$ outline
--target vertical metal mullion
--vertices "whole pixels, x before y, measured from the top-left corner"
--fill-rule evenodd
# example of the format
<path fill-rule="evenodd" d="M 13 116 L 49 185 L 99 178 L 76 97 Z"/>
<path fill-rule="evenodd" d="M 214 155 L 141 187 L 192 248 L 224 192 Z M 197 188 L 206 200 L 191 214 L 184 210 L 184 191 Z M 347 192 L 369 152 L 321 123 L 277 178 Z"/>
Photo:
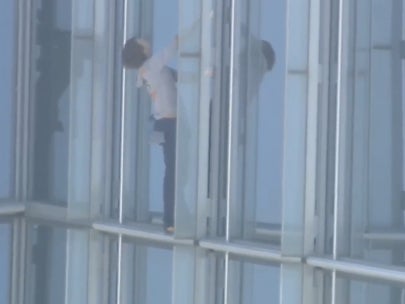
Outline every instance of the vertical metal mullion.
<path fill-rule="evenodd" d="M 123 214 L 124 178 L 124 164 L 125 132 L 125 117 L 126 113 L 125 108 L 125 94 L 123 93 L 126 89 L 126 73 L 124 69 L 122 71 L 122 81 L 121 108 L 121 113 L 120 117 L 121 121 L 120 128 L 120 152 L 119 185 L 119 202 L 118 206 L 119 212 L 119 223 L 121 224 L 123 220 Z M 123 235 L 119 234 L 118 239 L 117 280 L 117 286 L 116 303 L 119 304 L 121 303 L 121 281 L 122 259 L 122 236 Z M 127 24 L 128 4 L 128 0 L 124 0 L 124 7 L 123 12 L 124 16 L 123 20 L 124 24 L 123 27 L 124 33 L 123 38 L 123 42 L 125 42 L 127 38 L 128 32 Z"/>
<path fill-rule="evenodd" d="M 328 227 L 326 219 L 328 215 L 327 211 L 329 202 L 328 195 L 328 190 L 330 178 L 327 168 L 330 161 L 329 155 L 330 153 L 328 148 L 330 128 L 331 124 L 328 118 L 332 107 L 330 97 L 332 90 L 332 85 L 331 74 L 333 70 L 330 63 L 332 62 L 331 50 L 332 42 L 334 38 L 332 28 L 334 20 L 332 12 L 333 0 L 329 0 L 320 3 L 320 42 L 319 46 L 320 58 L 320 76 L 319 81 L 320 91 L 319 98 L 320 98 L 318 118 L 319 122 L 318 145 L 319 154 L 317 158 L 316 179 L 315 225 L 315 239 L 314 252 L 317 254 L 324 254 L 325 250 Z M 314 283 L 313 281 L 314 297 L 313 299 L 315 303 L 323 303 L 328 290 L 327 277 L 323 271 L 313 270 Z"/>
<path fill-rule="evenodd" d="M 305 164 L 305 173 L 304 216 L 303 253 L 304 257 L 314 251 L 315 229 L 315 205 L 317 193 L 317 174 L 319 151 L 317 143 L 319 139 L 318 129 L 322 122 L 319 118 L 320 105 L 321 103 L 319 92 L 320 68 L 319 60 L 321 29 L 321 4 L 320 0 L 310 0 L 308 30 L 309 37 L 308 48 L 308 69 L 307 92 L 306 129 L 306 156 L 304 160 Z M 314 277 L 313 270 L 308 267 L 304 266 L 302 270 L 303 283 L 302 290 L 303 303 L 313 303 L 315 299 L 314 282 Z"/>
<path fill-rule="evenodd" d="M 337 59 L 337 78 L 336 101 L 336 134 L 335 143 L 334 186 L 334 200 L 333 204 L 334 208 L 333 223 L 333 247 L 332 254 L 333 260 L 337 260 L 338 256 L 338 212 L 340 197 L 340 161 L 341 153 L 340 149 L 341 137 L 340 129 L 341 127 L 340 123 L 341 117 L 341 103 L 342 99 L 341 95 L 342 83 L 342 68 L 343 38 L 343 4 L 344 0 L 339 0 L 338 21 L 338 41 L 337 48 L 338 46 Z M 332 304 L 335 304 L 336 298 L 336 270 L 333 270 L 332 275 Z"/>
<path fill-rule="evenodd" d="M 16 84 L 15 96 L 16 100 L 16 105 L 14 113 L 16 119 L 14 128 L 15 136 L 14 149 L 15 147 L 14 172 L 14 180 L 13 195 L 16 200 L 26 200 L 28 197 L 28 184 L 29 180 L 28 176 L 29 142 L 29 106 L 30 54 L 30 32 L 32 20 L 31 15 L 31 11 L 32 1 L 27 1 L 19 0 L 14 5 L 16 20 L 14 24 L 17 38 L 14 46 L 16 49 L 15 67 L 16 65 L 14 80 Z M 17 304 L 23 304 L 25 295 L 25 264 L 26 266 L 25 254 L 26 238 L 25 219 L 17 217 L 13 220 L 12 229 L 11 282 L 10 303 Z"/>
<path fill-rule="evenodd" d="M 19 283 L 18 282 L 19 290 L 19 299 L 18 303 L 21 304 L 25 303 L 25 284 L 26 262 L 26 257 L 27 241 L 26 234 L 27 236 L 26 220 L 23 218 L 21 218 L 18 223 L 19 229 L 19 262 Z"/>
<path fill-rule="evenodd" d="M 114 2 L 114 4 L 108 3 L 111 9 L 108 15 L 111 22 L 111 29 L 109 33 L 108 41 L 112 42 L 110 47 L 108 51 L 108 71 L 113 71 L 115 67 L 115 33 L 118 29 L 117 27 L 117 23 L 115 19 L 117 15 L 116 11 L 119 4 Z M 107 149 L 104 162 L 106 167 L 105 171 L 106 175 L 106 180 L 111 181 L 110 186 L 105 188 L 104 195 L 105 198 L 111 198 L 113 191 L 112 182 L 114 179 L 113 175 L 114 175 L 112 167 L 113 161 L 113 149 Z M 109 143 L 114 144 L 113 115 L 107 115 L 107 126 L 111 127 L 107 129 L 106 142 Z M 110 85 L 107 90 L 107 97 L 114 101 L 114 88 L 115 86 L 113 74 L 111 73 L 107 76 L 108 82 Z M 111 210 L 113 202 L 110 203 L 111 200 L 105 199 L 101 207 L 100 213 L 102 216 L 107 214 L 107 210 Z M 106 113 L 113 113 L 113 104 L 112 102 Z"/>
<path fill-rule="evenodd" d="M 233 130 L 234 114 L 233 112 L 234 106 L 233 94 L 235 61 L 235 26 L 236 4 L 236 0 L 231 0 L 230 3 L 231 16 L 230 21 L 230 58 L 229 81 L 229 106 L 228 139 L 228 148 L 227 171 L 227 186 L 226 209 L 226 221 L 225 238 L 226 242 L 230 242 L 230 225 L 231 223 L 230 218 L 231 196 L 232 191 L 234 190 L 232 186 L 232 176 L 233 172 L 232 165 L 234 165 L 232 161 L 234 140 Z M 229 278 L 229 252 L 225 252 L 225 268 L 224 299 L 224 303 L 228 304 Z"/>
<path fill-rule="evenodd" d="M 29 141 L 30 130 L 29 125 L 30 121 L 29 110 L 30 66 L 30 36 L 30 32 L 32 21 L 31 11 L 32 1 L 19 1 L 15 4 L 16 10 L 16 15 L 17 19 L 16 24 L 17 41 L 15 46 L 17 50 L 16 67 L 16 95 L 17 105 L 15 111 L 16 122 L 15 127 L 15 154 L 16 156 L 14 161 L 15 165 L 15 173 L 14 180 L 15 184 L 14 191 L 15 198 L 18 200 L 23 200 L 27 199 L 28 193 L 28 185 L 29 181 L 28 176 L 28 161 L 30 153 L 26 152 L 30 150 Z"/>
<path fill-rule="evenodd" d="M 22 159 L 23 159 L 21 145 L 22 147 L 23 140 L 22 133 L 24 120 L 22 118 L 24 105 L 23 101 L 25 96 L 24 91 L 25 83 L 24 60 L 16 60 L 16 87 L 18 88 L 16 91 L 16 100 L 15 115 L 16 119 L 15 130 L 15 167 L 14 184 L 15 182 L 14 194 L 17 199 L 19 198 L 21 191 L 20 173 L 22 170 Z M 26 7 L 25 2 L 19 0 L 17 3 L 17 13 L 16 11 L 17 20 L 16 24 L 17 28 L 17 58 L 25 58 L 26 53 L 25 48 L 26 43 L 25 38 L 25 34 L 27 29 L 25 25 L 30 22 L 31 18 L 24 18 L 26 15 L 24 10 Z M 27 4 L 32 3 L 29 0 Z"/>
<path fill-rule="evenodd" d="M 119 183 L 119 223 L 122 223 L 123 217 L 123 205 L 124 185 L 123 181 L 124 177 L 124 152 L 125 146 L 125 117 L 126 113 L 125 108 L 125 94 L 121 94 L 121 113 L 120 117 L 121 121 L 120 128 L 120 158 Z M 124 28 L 123 43 L 127 40 L 128 31 L 127 26 L 128 0 L 124 0 L 124 23 L 123 30 Z M 126 73 L 124 69 L 122 71 L 122 92 L 125 92 L 126 88 Z"/>
<path fill-rule="evenodd" d="M 231 0 L 231 22 L 230 45 L 230 55 L 229 96 L 229 120 L 228 139 L 227 174 L 227 186 L 226 209 L 226 224 L 225 237 L 226 241 L 230 240 L 230 228 L 231 223 L 230 218 L 230 212 L 231 198 L 233 189 L 232 185 L 233 163 L 232 161 L 234 141 L 233 123 L 234 123 L 234 112 L 233 88 L 234 84 L 235 54 L 235 0 Z"/>
<path fill-rule="evenodd" d="M 209 224 L 209 231 L 210 235 L 223 234 L 225 225 L 222 219 L 223 217 L 222 206 L 221 202 L 223 199 L 222 191 L 223 183 L 223 171 L 220 166 L 223 148 L 221 136 L 225 128 L 221 121 L 220 117 L 223 115 L 223 102 L 218 101 L 222 101 L 223 91 L 223 86 L 219 84 L 222 83 L 224 78 L 224 50 L 223 43 L 224 45 L 225 26 L 224 22 L 221 22 L 224 14 L 224 8 L 225 4 L 217 1 L 214 6 L 218 16 L 214 18 L 216 34 L 214 34 L 215 38 L 215 48 L 214 61 L 216 66 L 220 67 L 221 80 L 214 87 L 212 100 L 211 98 L 209 113 L 210 117 L 209 142 L 209 173 L 207 191 L 207 196 L 213 203 L 213 207 L 210 213 L 212 220 Z"/>
<path fill-rule="evenodd" d="M 10 303 L 17 304 L 24 304 L 24 285 L 25 253 L 25 223 L 24 219 L 16 217 L 18 218 L 13 219 L 12 226 L 12 236 L 11 259 L 11 284 Z"/>
<path fill-rule="evenodd" d="M 19 238 L 17 237 L 19 233 L 18 229 L 18 225 L 16 225 L 16 220 L 14 220 L 14 222 L 12 226 L 12 237 L 11 235 L 12 242 L 11 251 L 10 249 L 11 255 L 11 283 L 10 287 L 11 291 L 10 296 L 10 303 L 19 303 L 18 300 L 19 291 L 18 274 L 19 270 L 18 265 L 18 258 L 15 258 L 19 255 L 14 255 L 14 253 L 22 252 L 20 250 L 19 242 Z"/>

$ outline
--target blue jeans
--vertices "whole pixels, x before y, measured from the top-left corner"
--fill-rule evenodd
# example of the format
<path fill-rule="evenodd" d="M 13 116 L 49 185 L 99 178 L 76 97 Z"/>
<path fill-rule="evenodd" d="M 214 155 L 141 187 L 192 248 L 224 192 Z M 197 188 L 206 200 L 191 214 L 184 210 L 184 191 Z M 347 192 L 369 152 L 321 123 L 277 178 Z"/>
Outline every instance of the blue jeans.
<path fill-rule="evenodd" d="M 166 228 L 174 225 L 174 211 L 175 189 L 175 163 L 176 141 L 176 118 L 164 118 L 155 121 L 154 128 L 157 131 L 163 132 L 164 136 L 164 141 L 162 144 L 164 158 L 165 170 L 163 185 L 164 217 L 163 215 L 164 227 Z"/>

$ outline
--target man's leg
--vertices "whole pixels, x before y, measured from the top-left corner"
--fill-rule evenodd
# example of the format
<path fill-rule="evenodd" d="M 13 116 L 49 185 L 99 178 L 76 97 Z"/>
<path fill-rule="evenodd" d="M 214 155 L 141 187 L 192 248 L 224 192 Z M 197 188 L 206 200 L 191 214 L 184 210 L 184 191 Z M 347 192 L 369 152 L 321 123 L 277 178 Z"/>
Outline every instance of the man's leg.
<path fill-rule="evenodd" d="M 176 119 L 164 119 L 162 122 L 165 142 L 162 144 L 163 148 L 165 167 L 165 172 L 163 184 L 164 215 L 164 225 L 165 229 L 174 226 L 174 210 L 175 188 L 175 160 L 176 138 Z"/>

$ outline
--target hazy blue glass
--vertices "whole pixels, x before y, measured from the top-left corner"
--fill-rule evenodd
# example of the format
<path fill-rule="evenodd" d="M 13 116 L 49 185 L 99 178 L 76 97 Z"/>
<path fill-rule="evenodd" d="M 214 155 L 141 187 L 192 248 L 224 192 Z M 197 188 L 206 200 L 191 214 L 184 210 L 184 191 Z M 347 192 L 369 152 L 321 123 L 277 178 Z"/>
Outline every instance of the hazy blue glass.
<path fill-rule="evenodd" d="M 292 255 L 298 255 L 302 253 L 304 237 L 305 191 L 305 185 L 306 151 L 309 146 L 306 141 L 309 135 L 307 130 L 309 114 L 306 110 L 315 103 L 315 96 L 309 100 L 308 92 L 310 80 L 309 70 L 317 71 L 318 66 L 308 66 L 308 59 L 314 55 L 310 50 L 309 43 L 313 42 L 313 50 L 318 46 L 315 38 L 311 40 L 309 36 L 317 35 L 319 29 L 310 27 L 312 2 L 305 0 L 303 1 L 286 2 L 288 13 L 286 43 L 288 47 L 286 51 L 286 73 L 283 124 L 284 128 L 283 132 L 282 195 L 282 228 L 281 241 L 283 254 Z"/>
<path fill-rule="evenodd" d="M 31 243 L 27 244 L 27 252 L 31 258 L 28 263 L 26 277 L 27 277 L 26 296 L 32 299 L 32 303 L 38 304 L 58 302 L 66 296 L 66 275 L 67 255 L 66 251 L 67 245 L 67 234 L 65 229 L 54 227 L 33 225 L 28 228 L 28 233 L 31 237 Z"/>
<path fill-rule="evenodd" d="M 285 26 L 286 19 L 286 8 L 285 1 L 267 1 L 255 0 L 253 1 L 242 1 L 237 7 L 238 15 L 236 33 L 236 63 L 234 72 L 238 89 L 235 93 L 235 100 L 238 104 L 239 126 L 238 148 L 240 149 L 238 160 L 239 190 L 241 194 L 236 197 L 241 200 L 242 215 L 244 223 L 244 235 L 248 238 L 257 238 L 259 230 L 281 230 L 281 201 L 283 136 L 284 95 L 286 30 Z M 275 63 L 271 70 L 266 69 L 268 64 L 263 47 L 263 41 L 269 42 L 274 51 Z M 268 238 L 262 234 L 259 238 Z"/>
<path fill-rule="evenodd" d="M 148 248 L 147 261 L 147 283 L 146 302 L 144 303 L 151 304 L 158 304 L 164 302 L 171 303 L 172 283 L 172 251 L 168 250 L 164 250 L 156 248 Z M 160 290 L 157 294 L 156 290 Z"/>
<path fill-rule="evenodd" d="M 200 56 L 197 56 L 201 49 L 200 30 L 200 18 L 205 18 L 201 11 L 201 4 L 199 0 L 188 1 L 179 0 L 179 30 L 180 34 L 179 47 L 178 70 L 179 70 L 177 87 L 178 91 L 177 108 L 177 153 L 176 176 L 176 204 L 175 209 L 176 231 L 176 235 L 183 237 L 189 237 L 193 236 L 196 226 L 196 215 L 198 164 L 199 117 L 200 83 Z M 186 54 L 192 54 L 190 57 Z"/>
<path fill-rule="evenodd" d="M 172 251 L 168 249 L 157 248 L 138 244 L 124 242 L 123 245 L 122 257 L 121 294 L 122 303 L 143 303 L 148 304 L 171 303 L 172 283 Z"/>
<path fill-rule="evenodd" d="M 344 117 L 347 133 L 342 136 L 346 148 L 342 155 L 345 177 L 341 185 L 345 192 L 342 204 L 345 214 L 341 222 L 345 223 L 343 233 L 344 237 L 339 244 L 339 250 L 349 256 L 386 264 L 402 264 L 404 244 L 399 238 L 405 229 L 404 183 L 405 179 L 404 168 L 405 101 L 403 93 L 405 76 L 402 68 L 398 41 L 403 39 L 402 13 L 398 1 L 369 1 L 346 2 L 348 22 L 344 28 L 344 39 L 349 43 L 343 44 L 343 71 L 344 79 L 342 93 L 342 101 L 344 105 Z"/>
<path fill-rule="evenodd" d="M 9 0 L 0 2 L 0 41 L 2 41 L 2 54 L 0 57 L 0 68 L 2 72 L 0 78 L 0 134 L 1 146 L 0 169 L 0 199 L 11 196 L 11 192 L 13 176 L 12 172 L 14 155 L 13 151 L 14 125 L 14 121 L 15 87 L 15 53 L 15 1 Z"/>
<path fill-rule="evenodd" d="M 120 114 L 124 116 L 124 173 L 124 220 L 143 222 L 152 222 L 161 225 L 162 221 L 164 201 L 163 185 L 165 172 L 163 149 L 158 137 L 163 134 L 154 130 L 155 122 L 151 114 L 151 99 L 145 87 L 138 88 L 137 83 L 138 71 L 134 69 L 125 69 L 125 89 L 123 93 L 125 98 L 125 113 Z M 128 7 L 127 32 L 128 38 L 137 37 L 143 38 L 151 43 L 153 54 L 157 54 L 171 44 L 178 31 L 178 10 L 177 1 L 171 2 L 160 0 L 152 2 L 141 0 L 131 1 Z M 169 67 L 176 68 L 176 56 L 172 57 L 167 64 Z"/>
<path fill-rule="evenodd" d="M 0 270 L 1 268 L 0 277 L 0 304 L 6 304 L 10 303 L 10 298 L 11 264 L 11 229 L 10 224 L 0 223 L 0 244 L 2 244 L 2 250 L 0 250 Z"/>
<path fill-rule="evenodd" d="M 251 262 L 232 260 L 228 279 L 230 283 L 230 287 L 228 297 L 230 297 L 231 301 L 230 303 L 256 304 L 263 303 L 267 303 L 271 304 L 280 303 L 280 268 L 279 266 L 256 264 Z"/>
<path fill-rule="evenodd" d="M 67 214 L 68 218 L 81 218 L 101 213 L 101 206 L 105 203 L 105 196 L 109 196 L 109 160 L 111 143 L 109 135 L 112 100 L 111 95 L 114 77 L 111 66 L 112 52 L 115 41 L 110 33 L 113 25 L 111 10 L 115 5 L 109 1 L 100 1 L 88 0 L 84 1 L 72 0 L 45 1 L 35 0 L 32 7 L 33 24 L 32 29 L 32 57 L 33 63 L 31 76 L 35 129 L 32 188 L 34 200 L 68 207 Z"/>
<path fill-rule="evenodd" d="M 383 303 L 402 303 L 405 299 L 405 287 L 402 285 L 388 282 L 378 281 L 373 281 L 365 279 L 351 278 L 347 276 L 339 275 L 336 283 L 337 289 L 336 295 L 337 303 L 345 303 L 349 304 L 366 303 L 374 304 Z"/>
<path fill-rule="evenodd" d="M 173 1 L 169 2 L 164 0 L 158 0 L 154 2 L 153 11 L 153 27 L 152 40 L 153 50 L 155 53 L 160 51 L 170 44 L 178 32 L 178 1 Z M 164 163 L 162 146 L 152 143 L 150 146 L 150 162 L 149 185 L 150 211 L 154 212 L 163 213 L 163 182 L 165 166 Z M 176 68 L 177 58 L 175 57 L 170 61 L 169 66 Z"/>
<path fill-rule="evenodd" d="M 107 296 L 109 286 L 101 286 L 102 278 L 106 269 L 98 264 L 102 260 L 99 254 L 101 241 L 98 241 L 94 238 L 90 239 L 89 231 L 77 229 L 69 229 L 57 226 L 39 225 L 36 224 L 28 226 L 27 234 L 29 242 L 27 248 L 28 263 L 25 275 L 27 279 L 26 290 L 26 296 L 32 299 L 32 303 L 56 303 L 64 299 L 69 303 L 86 303 L 90 297 L 94 299 L 100 294 L 100 289 L 103 290 L 103 295 Z M 92 254 L 92 258 L 88 259 L 90 254 Z M 88 271 L 93 271 L 91 276 Z M 87 285 L 87 289 L 82 287 Z"/>
<path fill-rule="evenodd" d="M 257 222 L 281 224 L 281 168 L 282 160 L 283 114 L 285 59 L 285 39 L 286 32 L 284 27 L 285 21 L 285 1 L 261 1 L 260 38 L 271 42 L 275 51 L 276 61 L 273 70 L 266 74 L 260 87 L 258 94 L 258 113 L 257 132 L 258 136 L 257 149 L 257 185 L 256 218 Z"/>
<path fill-rule="evenodd" d="M 71 33 L 71 0 L 65 1 L 48 1 L 34 0 L 32 8 L 33 24 L 32 31 L 33 35 L 32 46 L 36 51 L 32 52 L 33 68 L 32 84 L 34 89 L 32 95 L 35 100 L 35 113 L 34 172 L 33 193 L 34 199 L 47 201 L 57 204 L 67 204 L 67 193 L 69 141 L 70 81 Z"/>

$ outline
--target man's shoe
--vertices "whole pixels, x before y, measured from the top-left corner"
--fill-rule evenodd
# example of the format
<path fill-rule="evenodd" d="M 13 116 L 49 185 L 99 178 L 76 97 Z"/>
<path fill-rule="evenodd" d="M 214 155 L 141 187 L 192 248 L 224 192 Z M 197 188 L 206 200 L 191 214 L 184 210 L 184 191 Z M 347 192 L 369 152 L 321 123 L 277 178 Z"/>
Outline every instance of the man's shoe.
<path fill-rule="evenodd" d="M 169 226 L 165 228 L 166 233 L 171 234 L 173 234 L 175 230 L 173 226 Z"/>

